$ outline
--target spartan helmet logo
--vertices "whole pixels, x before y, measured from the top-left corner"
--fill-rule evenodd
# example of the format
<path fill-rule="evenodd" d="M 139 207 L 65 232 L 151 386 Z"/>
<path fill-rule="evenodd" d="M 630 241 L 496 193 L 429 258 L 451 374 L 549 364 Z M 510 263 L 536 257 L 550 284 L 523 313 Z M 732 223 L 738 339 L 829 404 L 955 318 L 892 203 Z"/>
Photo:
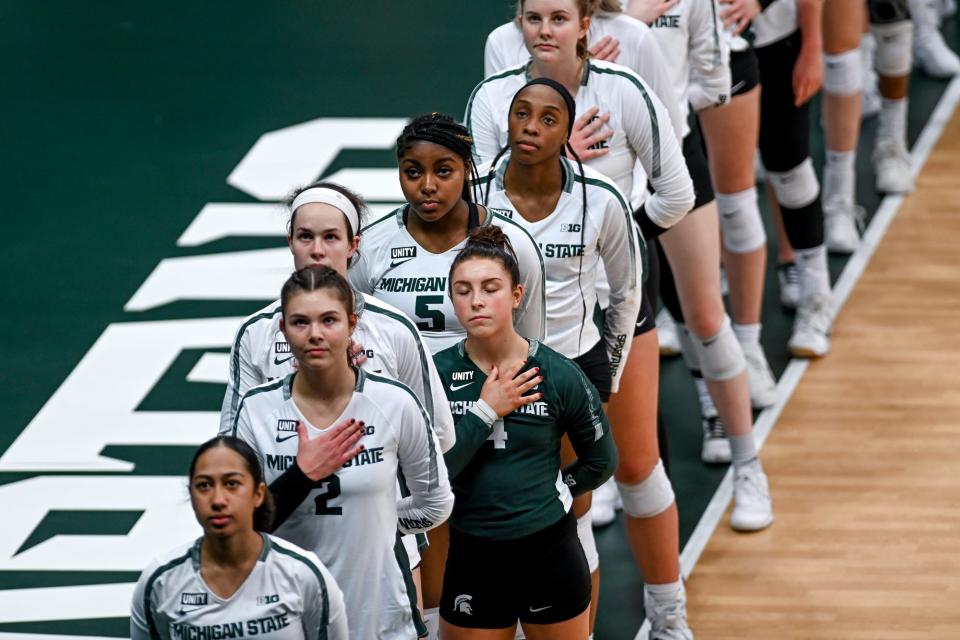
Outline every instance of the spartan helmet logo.
<path fill-rule="evenodd" d="M 464 594 L 465 595 L 460 595 L 455 598 L 454 611 L 464 613 L 468 615 L 472 615 L 472 608 L 470 602 L 473 596 Z"/>

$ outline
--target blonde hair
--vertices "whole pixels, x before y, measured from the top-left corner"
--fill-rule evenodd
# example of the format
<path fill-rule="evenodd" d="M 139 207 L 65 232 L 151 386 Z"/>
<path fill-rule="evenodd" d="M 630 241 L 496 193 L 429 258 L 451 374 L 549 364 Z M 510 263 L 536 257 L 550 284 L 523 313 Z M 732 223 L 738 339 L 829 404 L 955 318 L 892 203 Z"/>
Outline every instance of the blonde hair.
<path fill-rule="evenodd" d="M 581 19 L 593 16 L 594 12 L 597 8 L 606 11 L 603 7 L 607 5 L 616 5 L 619 12 L 619 7 L 618 0 L 572 0 L 577 7 L 578 13 Z M 587 60 L 590 56 L 588 45 L 587 36 L 585 35 L 577 41 L 577 57 L 582 60 Z M 517 5 L 516 13 L 518 17 L 522 16 L 522 11 L 525 0 L 518 0 Z"/>

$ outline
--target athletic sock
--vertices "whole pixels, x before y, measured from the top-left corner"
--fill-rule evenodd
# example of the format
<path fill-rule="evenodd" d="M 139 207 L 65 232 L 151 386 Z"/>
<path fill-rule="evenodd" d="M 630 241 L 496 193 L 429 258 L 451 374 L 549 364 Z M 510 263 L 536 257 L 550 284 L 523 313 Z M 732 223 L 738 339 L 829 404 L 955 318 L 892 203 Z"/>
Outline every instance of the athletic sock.
<path fill-rule="evenodd" d="M 827 296 L 830 292 L 830 283 L 826 247 L 822 245 L 806 249 L 794 249 L 795 256 L 800 282 L 800 298 L 801 304 L 813 296 Z"/>
<path fill-rule="evenodd" d="M 700 371 L 695 371 L 691 370 L 691 374 L 693 375 L 696 388 L 701 409 L 701 415 L 705 417 L 712 417 L 717 415 L 717 410 L 710 395 L 707 385 Z"/>
<path fill-rule="evenodd" d="M 733 329 L 738 341 L 742 345 L 754 345 L 759 343 L 762 325 L 759 322 L 754 324 L 733 324 Z"/>
<path fill-rule="evenodd" d="M 824 170 L 823 199 L 826 203 L 834 197 L 840 197 L 846 202 L 852 203 L 855 198 L 855 165 L 856 151 L 835 151 L 827 149 L 826 154 L 826 162 Z"/>
<path fill-rule="evenodd" d="M 682 580 L 678 578 L 676 581 L 663 584 L 645 584 L 645 589 L 656 605 L 668 605 L 678 600 L 683 591 L 683 585 Z"/>
<path fill-rule="evenodd" d="M 883 98 L 881 111 L 879 115 L 879 125 L 877 139 L 892 139 L 906 146 L 907 98 L 897 99 L 893 99 Z"/>
<path fill-rule="evenodd" d="M 759 464 L 758 454 L 754 438 L 752 433 L 740 436 L 727 435 L 731 448 L 731 453 L 732 463 L 736 466 L 744 465 L 755 461 Z"/>

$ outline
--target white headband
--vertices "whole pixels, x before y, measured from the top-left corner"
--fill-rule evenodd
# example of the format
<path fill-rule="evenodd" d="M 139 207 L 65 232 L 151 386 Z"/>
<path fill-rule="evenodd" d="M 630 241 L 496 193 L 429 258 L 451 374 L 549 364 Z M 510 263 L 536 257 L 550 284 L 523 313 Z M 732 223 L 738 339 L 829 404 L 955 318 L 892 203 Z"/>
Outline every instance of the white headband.
<path fill-rule="evenodd" d="M 295 197 L 290 209 L 294 213 L 300 206 L 310 203 L 321 203 L 330 205 L 338 209 L 346 216 L 353 234 L 356 235 L 359 229 L 359 213 L 350 200 L 341 193 L 333 189 L 324 187 L 313 187 L 305 190 Z"/>

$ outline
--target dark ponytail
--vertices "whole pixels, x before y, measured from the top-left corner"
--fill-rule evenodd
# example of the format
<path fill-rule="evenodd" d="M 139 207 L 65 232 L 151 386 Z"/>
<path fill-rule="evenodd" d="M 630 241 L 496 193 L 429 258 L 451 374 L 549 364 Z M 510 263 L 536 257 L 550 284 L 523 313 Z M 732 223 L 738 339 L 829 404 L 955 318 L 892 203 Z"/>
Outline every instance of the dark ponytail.
<path fill-rule="evenodd" d="M 217 436 L 200 445 L 193 457 L 190 464 L 188 476 L 192 487 L 192 481 L 195 474 L 195 470 L 198 459 L 208 450 L 218 447 L 225 447 L 235 452 L 243 459 L 256 487 L 265 482 L 261 464 L 255 451 L 243 440 L 233 436 Z M 267 487 L 264 498 L 260 506 L 255 509 L 253 516 L 253 529 L 260 532 L 269 532 L 273 524 L 275 509 L 272 495 Z"/>
<path fill-rule="evenodd" d="M 448 276 L 448 290 L 452 297 L 452 291 L 453 273 L 460 264 L 471 259 L 489 259 L 499 262 L 510 276 L 511 288 L 515 288 L 520 282 L 520 274 L 517 258 L 511 243 L 502 229 L 492 224 L 472 228 L 468 235 L 466 245 L 457 255 L 452 262 Z"/>

